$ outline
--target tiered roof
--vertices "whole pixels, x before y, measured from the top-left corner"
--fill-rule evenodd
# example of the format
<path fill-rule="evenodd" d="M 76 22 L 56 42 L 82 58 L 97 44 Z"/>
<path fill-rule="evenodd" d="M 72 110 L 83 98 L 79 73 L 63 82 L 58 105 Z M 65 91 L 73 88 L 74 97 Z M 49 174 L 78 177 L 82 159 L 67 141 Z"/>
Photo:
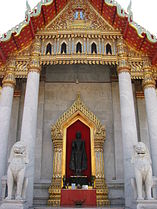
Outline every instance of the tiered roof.
<path fill-rule="evenodd" d="M 4 64 L 9 56 L 16 52 L 21 50 L 30 44 L 39 30 L 42 29 L 52 21 L 57 15 L 67 4 L 71 0 L 43 0 L 39 2 L 35 8 L 31 10 L 27 2 L 27 9 L 25 13 L 25 20 L 15 27 L 10 30 L 6 33 L 1 36 L 0 40 L 0 65 Z M 153 65 L 157 65 L 157 41 L 156 37 L 151 34 L 145 29 L 140 26 L 132 20 L 132 15 L 131 11 L 126 12 L 118 3 L 113 0 L 88 0 L 93 6 L 106 21 L 112 26 L 116 29 L 119 29 L 127 43 L 131 46 L 136 50 L 148 55 L 151 60 Z"/>

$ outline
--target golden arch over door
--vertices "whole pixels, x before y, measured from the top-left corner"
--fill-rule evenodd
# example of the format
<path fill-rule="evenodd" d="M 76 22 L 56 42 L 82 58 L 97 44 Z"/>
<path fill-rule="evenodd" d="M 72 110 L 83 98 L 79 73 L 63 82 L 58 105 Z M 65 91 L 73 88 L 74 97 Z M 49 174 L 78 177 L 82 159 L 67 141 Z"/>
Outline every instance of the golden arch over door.
<path fill-rule="evenodd" d="M 76 100 L 70 108 L 57 120 L 56 124 L 52 126 L 51 132 L 52 140 L 54 148 L 53 161 L 53 172 L 52 183 L 49 189 L 49 204 L 55 206 L 60 206 L 61 191 L 62 183 L 62 179 L 66 172 L 66 138 L 67 128 L 79 119 L 83 123 L 90 128 L 90 132 L 91 154 L 91 175 L 95 176 L 95 183 L 97 199 L 97 206 L 101 206 L 109 204 L 108 195 L 108 191 L 105 180 L 104 175 L 104 164 L 103 151 L 104 153 L 103 147 L 106 136 L 105 128 L 101 124 L 97 118 L 84 104 L 81 100 L 79 94 Z"/>

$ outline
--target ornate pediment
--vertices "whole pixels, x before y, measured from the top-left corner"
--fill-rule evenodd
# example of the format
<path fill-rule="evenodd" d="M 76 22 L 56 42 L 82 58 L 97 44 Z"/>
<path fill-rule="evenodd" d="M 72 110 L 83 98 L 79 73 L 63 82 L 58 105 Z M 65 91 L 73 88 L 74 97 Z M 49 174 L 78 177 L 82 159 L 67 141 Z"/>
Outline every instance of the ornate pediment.
<path fill-rule="evenodd" d="M 46 27 L 46 29 L 51 30 L 69 30 L 76 29 L 93 30 L 112 31 L 116 31 L 112 26 L 108 24 L 108 22 L 103 19 L 98 13 L 91 5 L 88 1 L 89 0 L 71 0 L 62 12 Z"/>
<path fill-rule="evenodd" d="M 62 140 L 63 136 L 63 128 L 64 126 L 67 122 L 68 121 L 74 117 L 76 117 L 76 115 L 80 115 L 84 117 L 88 120 L 89 123 L 93 124 L 95 132 L 94 130 L 94 132 L 95 140 L 99 141 L 99 139 L 103 143 L 106 137 L 106 134 L 104 126 L 102 126 L 100 122 L 94 114 L 89 110 L 88 109 L 81 100 L 80 97 L 79 93 L 77 97 L 77 98 L 70 108 L 57 120 L 56 124 L 52 126 L 51 130 L 52 140 L 53 142 L 57 140 Z"/>

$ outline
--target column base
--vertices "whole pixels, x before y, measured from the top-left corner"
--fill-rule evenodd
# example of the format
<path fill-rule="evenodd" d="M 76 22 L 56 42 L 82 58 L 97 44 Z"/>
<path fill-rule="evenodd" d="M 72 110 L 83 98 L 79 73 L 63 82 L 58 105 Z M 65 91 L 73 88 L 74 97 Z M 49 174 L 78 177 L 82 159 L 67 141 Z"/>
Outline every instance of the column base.
<path fill-rule="evenodd" d="M 52 183 L 49 189 L 49 196 L 48 205 L 50 205 L 54 207 L 58 207 L 60 206 L 61 194 L 61 184 L 62 178 L 60 177 L 56 178 L 52 178 Z"/>
<path fill-rule="evenodd" d="M 110 204 L 109 200 L 108 199 L 108 189 L 104 178 L 96 178 L 95 180 L 96 192 L 97 206 L 99 207 L 103 206 L 102 207 Z"/>
<path fill-rule="evenodd" d="M 4 200 L 1 205 L 0 208 L 1 209 L 28 209 L 29 208 L 27 204 L 26 205 L 26 201 L 22 200 Z"/>
<path fill-rule="evenodd" d="M 137 209 L 157 209 L 157 200 L 137 200 Z"/>

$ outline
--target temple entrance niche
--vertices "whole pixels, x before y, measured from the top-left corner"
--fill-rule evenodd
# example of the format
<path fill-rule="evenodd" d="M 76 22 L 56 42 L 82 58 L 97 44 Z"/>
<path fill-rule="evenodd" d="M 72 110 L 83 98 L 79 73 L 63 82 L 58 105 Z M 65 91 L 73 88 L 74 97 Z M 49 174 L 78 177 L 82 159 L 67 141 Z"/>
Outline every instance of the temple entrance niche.
<path fill-rule="evenodd" d="M 78 120 L 72 124 L 67 128 L 66 143 L 66 183 L 71 185 L 71 183 L 75 183 L 80 186 L 85 185 L 91 185 L 91 151 L 90 132 L 90 128 L 81 121 L 79 120 Z M 78 147 L 76 143 L 78 143 Z"/>
<path fill-rule="evenodd" d="M 104 150 L 103 148 L 106 135 L 105 129 L 95 115 L 90 111 L 88 109 L 81 100 L 79 94 L 76 100 L 73 104 L 57 121 L 55 125 L 52 125 L 51 133 L 53 145 L 53 174 L 52 181 L 51 185 L 49 189 L 49 199 L 48 204 L 54 206 L 60 206 L 61 202 L 61 195 L 64 185 L 67 191 L 71 191 L 73 182 L 76 186 L 75 192 L 80 191 L 82 185 L 88 185 L 87 192 L 94 190 L 96 191 L 96 202 L 97 206 L 109 205 L 108 195 L 108 191 L 105 180 L 104 175 L 104 161 L 103 154 Z M 74 167 L 71 162 L 72 157 L 72 147 L 74 146 L 76 138 L 81 141 L 81 149 L 85 149 L 85 153 L 82 153 L 84 157 L 82 158 L 84 161 L 81 169 L 80 174 L 76 172 Z M 76 188 L 79 183 L 80 188 Z M 78 130 L 82 135 L 78 134 Z"/>

